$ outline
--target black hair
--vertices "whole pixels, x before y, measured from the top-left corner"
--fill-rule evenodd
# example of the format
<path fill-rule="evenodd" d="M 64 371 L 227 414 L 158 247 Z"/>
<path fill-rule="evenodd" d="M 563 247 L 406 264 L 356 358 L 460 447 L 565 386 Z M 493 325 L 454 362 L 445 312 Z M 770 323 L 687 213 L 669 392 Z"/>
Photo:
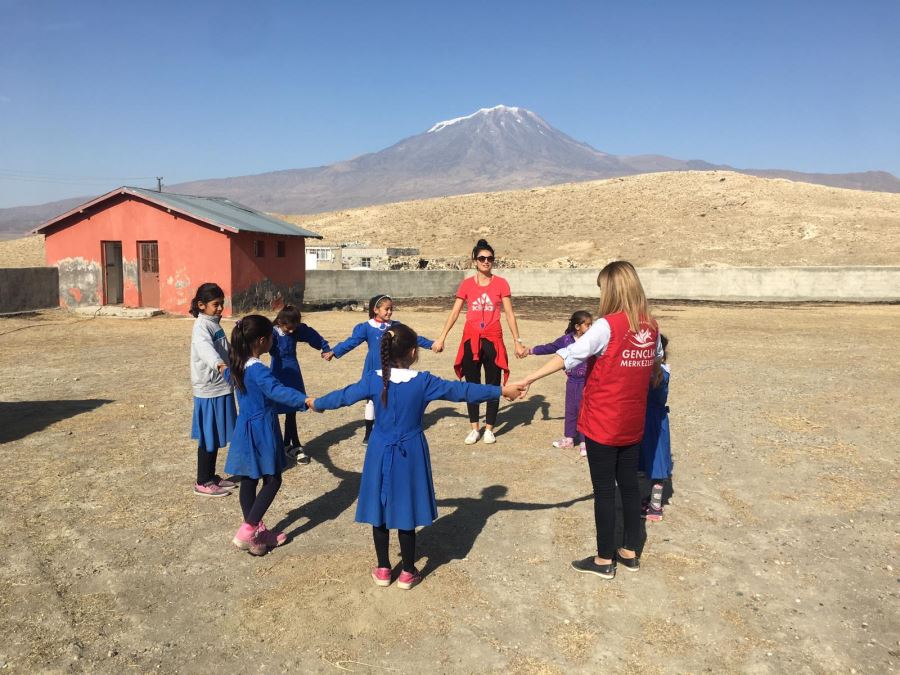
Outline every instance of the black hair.
<path fill-rule="evenodd" d="M 659 387 L 663 380 L 663 372 L 662 365 L 667 362 L 667 348 L 669 340 L 664 334 L 660 333 L 659 337 L 663 352 L 661 356 L 655 359 L 651 376 L 651 385 L 653 389 Z"/>
<path fill-rule="evenodd" d="M 565 333 L 568 334 L 574 333 L 576 327 L 588 320 L 593 318 L 590 312 L 584 310 L 580 310 L 573 313 L 568 323 Z"/>
<path fill-rule="evenodd" d="M 230 372 L 232 382 L 239 391 L 245 392 L 244 375 L 247 360 L 253 356 L 253 346 L 260 338 L 271 336 L 273 328 L 272 322 L 268 318 L 261 315 L 254 314 L 246 316 L 237 321 L 232 331 L 231 340 Z"/>
<path fill-rule="evenodd" d="M 368 304 L 369 316 L 370 320 L 375 317 L 375 310 L 384 300 L 388 300 L 393 301 L 393 299 L 390 295 L 382 294 L 371 297 Z"/>
<path fill-rule="evenodd" d="M 300 325 L 301 313 L 294 305 L 285 305 L 278 313 L 274 321 L 275 325 L 283 324 Z"/>
<path fill-rule="evenodd" d="M 209 282 L 200 285 L 197 290 L 194 297 L 191 302 L 189 313 L 196 318 L 200 312 L 199 303 L 206 304 L 214 300 L 219 299 L 224 300 L 225 296 L 224 292 L 218 284 Z"/>
<path fill-rule="evenodd" d="M 381 359 L 383 387 L 381 397 L 382 404 L 386 405 L 387 401 L 391 367 L 409 367 L 416 359 L 409 360 L 409 356 L 416 349 L 418 337 L 414 330 L 403 324 L 397 323 L 386 331 L 382 337 L 380 353 Z"/>
<path fill-rule="evenodd" d="M 475 260 L 479 251 L 484 250 L 490 251 L 491 255 L 493 256 L 495 255 L 495 251 L 485 239 L 479 239 L 472 251 L 472 259 Z"/>

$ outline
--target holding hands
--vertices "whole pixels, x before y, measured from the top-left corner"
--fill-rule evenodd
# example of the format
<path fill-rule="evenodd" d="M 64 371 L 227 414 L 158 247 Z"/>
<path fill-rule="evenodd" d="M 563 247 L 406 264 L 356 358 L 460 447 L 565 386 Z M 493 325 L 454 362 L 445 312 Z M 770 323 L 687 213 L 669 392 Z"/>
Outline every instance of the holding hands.
<path fill-rule="evenodd" d="M 322 358 L 327 361 L 331 361 L 334 357 L 334 355 L 333 351 L 329 351 L 327 352 L 322 352 L 321 355 Z"/>
<path fill-rule="evenodd" d="M 515 353 L 517 358 L 522 359 L 528 356 L 530 352 L 529 348 L 524 345 L 521 342 L 517 341 L 515 347 Z"/>
<path fill-rule="evenodd" d="M 308 410 L 314 412 L 322 412 L 315 409 L 315 397 L 306 397 L 305 404 Z"/>
<path fill-rule="evenodd" d="M 522 383 L 514 383 L 512 384 L 508 384 L 502 387 L 502 393 L 503 397 L 510 401 L 514 401 L 523 397 L 527 391 L 527 386 Z"/>

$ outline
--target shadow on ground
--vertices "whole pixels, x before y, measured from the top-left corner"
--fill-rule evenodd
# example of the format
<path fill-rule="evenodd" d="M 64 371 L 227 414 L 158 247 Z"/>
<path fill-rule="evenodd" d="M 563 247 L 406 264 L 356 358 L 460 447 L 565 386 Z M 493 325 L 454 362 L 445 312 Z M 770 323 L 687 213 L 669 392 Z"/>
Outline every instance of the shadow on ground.
<path fill-rule="evenodd" d="M 42 430 L 55 423 L 93 410 L 113 401 L 108 399 L 86 399 L 84 400 L 56 400 L 0 402 L 0 443 L 5 443 L 20 439 Z"/>

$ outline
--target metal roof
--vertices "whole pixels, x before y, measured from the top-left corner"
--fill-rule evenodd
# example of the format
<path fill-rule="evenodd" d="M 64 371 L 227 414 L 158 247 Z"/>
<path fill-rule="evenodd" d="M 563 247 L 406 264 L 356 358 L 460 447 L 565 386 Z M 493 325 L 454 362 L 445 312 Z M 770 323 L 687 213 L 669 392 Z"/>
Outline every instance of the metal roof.
<path fill-rule="evenodd" d="M 322 236 L 223 197 L 206 197 L 157 191 L 141 188 L 124 186 L 77 207 L 46 222 L 32 232 L 37 233 L 66 218 L 87 208 L 120 194 L 130 194 L 166 208 L 191 216 L 208 224 L 235 232 L 249 231 L 287 236 L 300 236 L 310 238 L 322 239 Z"/>

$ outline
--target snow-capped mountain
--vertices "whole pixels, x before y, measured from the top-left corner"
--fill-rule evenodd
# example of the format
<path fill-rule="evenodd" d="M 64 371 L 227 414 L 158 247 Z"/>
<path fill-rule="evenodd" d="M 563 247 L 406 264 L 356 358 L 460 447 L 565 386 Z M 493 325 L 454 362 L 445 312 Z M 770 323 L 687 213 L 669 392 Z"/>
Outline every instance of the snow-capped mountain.
<path fill-rule="evenodd" d="M 467 193 L 524 188 L 652 172 L 720 168 L 769 177 L 780 177 L 840 187 L 900 192 L 900 180 L 885 171 L 850 174 L 804 174 L 781 170 L 742 170 L 697 160 L 685 161 L 658 155 L 618 156 L 604 153 L 559 131 L 535 113 L 524 108 L 500 105 L 436 123 L 421 133 L 402 140 L 384 150 L 322 167 L 277 171 L 255 175 L 197 181 L 167 186 L 168 191 L 226 197 L 256 208 L 277 213 L 313 213 L 390 202 Z M 88 199 L 84 198 L 34 206 L 0 210 L 0 232 L 22 232 Z"/>

